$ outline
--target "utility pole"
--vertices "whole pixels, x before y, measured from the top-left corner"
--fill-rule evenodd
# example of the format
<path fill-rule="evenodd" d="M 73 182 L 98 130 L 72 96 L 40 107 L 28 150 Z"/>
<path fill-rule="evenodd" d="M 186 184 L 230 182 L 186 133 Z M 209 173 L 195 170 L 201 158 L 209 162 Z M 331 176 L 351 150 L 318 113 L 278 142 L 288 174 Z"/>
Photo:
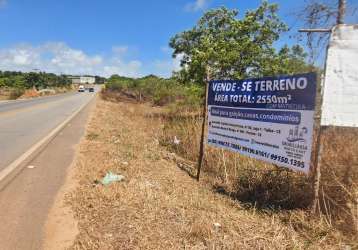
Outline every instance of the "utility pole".
<path fill-rule="evenodd" d="M 346 11 L 346 0 L 338 0 L 338 10 L 337 21 L 337 25 L 342 24 L 344 24 L 344 19 Z"/>

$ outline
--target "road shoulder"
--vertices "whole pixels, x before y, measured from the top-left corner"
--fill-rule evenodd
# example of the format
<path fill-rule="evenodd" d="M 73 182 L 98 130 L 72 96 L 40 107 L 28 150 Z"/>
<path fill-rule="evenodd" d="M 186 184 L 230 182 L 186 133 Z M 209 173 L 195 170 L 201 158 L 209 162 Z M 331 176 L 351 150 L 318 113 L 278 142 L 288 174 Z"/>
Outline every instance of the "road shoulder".
<path fill-rule="evenodd" d="M 80 150 L 80 146 L 85 137 L 89 122 L 92 118 L 94 112 L 93 111 L 95 104 L 93 104 L 88 117 L 82 138 L 78 144 L 74 146 L 74 158 L 66 173 L 66 179 L 56 196 L 55 200 L 51 208 L 46 221 L 44 229 L 43 249 L 60 250 L 70 248 L 79 232 L 78 227 L 78 222 L 75 217 L 72 209 L 66 201 L 67 195 L 74 191 L 78 185 L 78 183 L 75 177 L 76 169 L 76 165 L 80 160 L 81 155 L 79 151 Z"/>

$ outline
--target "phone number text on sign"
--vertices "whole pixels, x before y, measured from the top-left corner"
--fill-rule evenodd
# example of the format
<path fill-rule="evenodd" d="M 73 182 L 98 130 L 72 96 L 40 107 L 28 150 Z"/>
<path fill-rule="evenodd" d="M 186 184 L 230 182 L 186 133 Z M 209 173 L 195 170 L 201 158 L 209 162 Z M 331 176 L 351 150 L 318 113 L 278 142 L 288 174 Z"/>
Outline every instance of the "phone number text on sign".
<path fill-rule="evenodd" d="M 316 85 L 316 73 L 304 74 L 241 80 L 214 80 L 209 83 L 208 98 L 208 144 L 214 146 L 225 148 L 262 160 L 295 170 L 308 173 L 310 165 L 314 116 Z"/>

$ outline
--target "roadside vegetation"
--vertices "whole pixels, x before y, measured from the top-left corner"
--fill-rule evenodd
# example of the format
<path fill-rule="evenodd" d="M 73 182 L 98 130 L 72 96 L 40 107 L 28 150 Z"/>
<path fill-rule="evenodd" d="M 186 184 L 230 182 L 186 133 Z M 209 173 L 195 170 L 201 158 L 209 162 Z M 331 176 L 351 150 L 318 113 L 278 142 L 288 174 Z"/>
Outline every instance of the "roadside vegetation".
<path fill-rule="evenodd" d="M 166 79 L 151 75 L 137 79 L 118 76 L 119 75 L 112 75 L 106 83 L 104 93 L 108 96 L 116 97 L 121 99 L 126 98 L 130 100 L 135 100 L 141 102 L 151 102 L 155 105 L 162 106 L 166 105 L 172 107 L 176 110 L 179 108 L 183 109 L 196 110 L 202 103 L 202 99 L 204 92 L 204 87 L 197 84 L 182 84 L 176 78 Z"/>
<path fill-rule="evenodd" d="M 74 89 L 72 82 L 68 75 L 57 75 L 52 73 L 40 72 L 26 72 L 28 73 L 13 71 L 0 71 L 0 100 L 12 99 L 16 99 L 20 97 L 33 97 L 52 94 L 61 93 L 67 92 Z M 96 84 L 103 84 L 106 79 L 102 77 L 96 76 Z"/>
<path fill-rule="evenodd" d="M 108 101 L 150 103 L 154 106 L 161 106 L 160 111 L 150 116 L 164 124 L 160 134 L 159 143 L 175 155 L 175 161 L 180 168 L 193 176 L 196 172 L 196 163 L 198 158 L 205 80 L 209 77 L 213 79 L 220 79 L 256 77 L 317 71 L 319 76 L 321 70 L 307 63 L 307 55 L 299 45 L 285 46 L 277 50 L 274 45 L 288 28 L 277 16 L 277 5 L 264 2 L 255 10 L 246 12 L 242 19 L 238 18 L 238 11 L 225 8 L 210 10 L 203 15 L 195 27 L 174 36 L 170 41 L 174 57 L 180 56 L 182 69 L 174 73 L 172 78 L 164 79 L 152 75 L 136 79 L 114 75 L 107 80 L 106 87 L 102 92 L 102 97 Z M 329 239 L 330 245 L 342 246 L 343 241 L 353 248 L 357 247 L 357 219 L 358 157 L 357 153 L 358 143 L 358 132 L 351 129 L 328 128 L 323 133 L 322 177 L 320 191 L 319 214 L 311 215 L 310 210 L 313 196 L 312 183 L 313 176 L 307 176 L 231 152 L 225 150 L 207 147 L 205 153 L 204 180 L 211 191 L 222 195 L 253 211 L 276 218 L 292 227 L 307 240 L 307 246 Z M 319 90 L 317 100 L 321 99 Z"/>
<path fill-rule="evenodd" d="M 71 80 L 64 75 L 59 76 L 55 74 L 42 72 L 37 73 L 35 72 L 31 72 L 27 73 L 11 71 L 0 71 L 0 99 L 16 99 L 24 95 L 27 97 L 32 97 L 40 95 L 48 94 L 52 93 L 65 92 L 72 88 L 72 84 Z"/>

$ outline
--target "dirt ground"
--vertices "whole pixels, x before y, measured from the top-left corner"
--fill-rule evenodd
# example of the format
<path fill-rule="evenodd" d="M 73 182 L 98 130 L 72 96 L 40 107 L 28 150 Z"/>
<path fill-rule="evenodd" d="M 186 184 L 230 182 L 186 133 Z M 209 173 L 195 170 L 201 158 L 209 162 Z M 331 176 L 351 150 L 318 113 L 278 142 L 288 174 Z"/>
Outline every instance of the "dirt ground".
<path fill-rule="evenodd" d="M 68 208 L 72 209 L 75 220 L 63 221 L 78 228 L 78 233 L 70 249 L 269 249 L 340 249 L 344 244 L 334 245 L 324 238 L 313 242 L 297 232 L 289 222 L 284 222 L 274 215 L 270 215 L 251 209 L 246 209 L 239 203 L 224 195 L 216 193 L 205 184 L 205 174 L 199 183 L 180 168 L 174 160 L 172 154 L 159 145 L 159 138 L 164 126 L 153 114 L 159 110 L 146 104 L 116 103 L 102 100 L 98 98 L 97 105 L 88 126 L 86 136 L 80 146 L 74 171 L 75 188 L 69 191 L 63 196 Z M 125 176 L 125 180 L 105 186 L 99 182 L 108 171 Z"/>

